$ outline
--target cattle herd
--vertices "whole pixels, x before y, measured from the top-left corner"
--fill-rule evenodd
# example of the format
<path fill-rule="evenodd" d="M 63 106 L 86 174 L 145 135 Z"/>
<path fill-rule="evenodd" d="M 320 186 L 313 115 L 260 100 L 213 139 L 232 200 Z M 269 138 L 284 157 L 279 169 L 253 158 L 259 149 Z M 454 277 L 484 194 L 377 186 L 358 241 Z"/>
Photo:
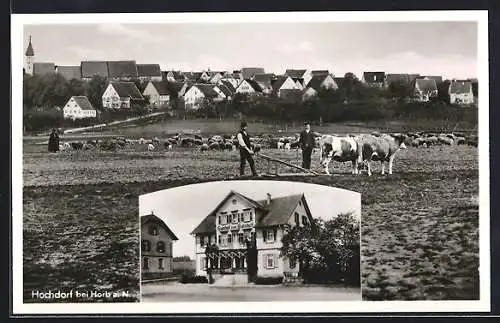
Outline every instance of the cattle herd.
<path fill-rule="evenodd" d="M 367 173 L 371 176 L 371 161 L 381 161 L 383 175 L 385 171 L 385 164 L 388 163 L 388 173 L 392 174 L 393 161 L 397 152 L 408 147 L 420 147 L 425 148 L 440 145 L 468 145 L 477 147 L 478 143 L 477 135 L 468 135 L 459 132 L 449 133 L 412 132 L 403 134 L 402 133 L 382 134 L 377 133 L 353 135 L 316 134 L 316 147 L 320 152 L 320 163 L 324 168 L 324 172 L 329 174 L 328 166 L 331 161 L 344 162 L 352 162 L 352 174 L 358 174 L 361 166 L 367 168 Z M 141 147 L 146 151 L 169 150 L 176 148 L 189 148 L 201 151 L 229 151 L 238 148 L 238 142 L 235 135 L 214 135 L 210 137 L 204 137 L 198 134 L 188 135 L 179 133 L 179 134 L 162 139 L 155 137 L 151 139 L 134 139 L 119 137 L 83 141 L 65 142 L 60 144 L 60 150 L 87 150 L 98 149 L 108 151 L 115 151 L 122 148 L 131 147 Z M 264 134 L 251 138 L 254 150 L 258 152 L 261 148 L 270 149 L 280 149 L 287 150 L 299 148 L 298 134 L 286 137 L 279 137 L 269 134 Z"/>

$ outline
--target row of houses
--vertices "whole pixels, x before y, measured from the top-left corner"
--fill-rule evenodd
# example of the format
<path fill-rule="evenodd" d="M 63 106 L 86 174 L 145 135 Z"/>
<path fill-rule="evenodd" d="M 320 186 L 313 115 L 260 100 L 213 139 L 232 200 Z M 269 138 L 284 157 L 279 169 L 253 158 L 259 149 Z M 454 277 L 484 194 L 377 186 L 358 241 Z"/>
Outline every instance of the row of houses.
<path fill-rule="evenodd" d="M 273 197 L 267 192 L 265 199 L 257 201 L 235 191 L 230 191 L 220 202 L 193 230 L 191 234 L 195 239 L 195 250 L 196 276 L 207 276 L 207 269 L 211 268 L 213 273 L 220 275 L 229 274 L 247 274 L 249 269 L 249 260 L 256 265 L 256 275 L 260 277 L 282 277 L 288 273 L 298 274 L 301 265 L 294 259 L 280 255 L 283 237 L 293 226 L 310 226 L 313 222 L 313 217 L 304 194 L 292 195 L 280 197 Z M 172 243 L 178 239 L 165 222 L 152 213 L 141 217 L 141 251 L 142 273 L 165 273 L 172 272 Z M 213 254 L 207 254 L 206 249 L 208 245 L 216 245 L 218 251 Z M 248 243 L 252 242 L 256 250 L 255 254 L 248 254 Z"/>

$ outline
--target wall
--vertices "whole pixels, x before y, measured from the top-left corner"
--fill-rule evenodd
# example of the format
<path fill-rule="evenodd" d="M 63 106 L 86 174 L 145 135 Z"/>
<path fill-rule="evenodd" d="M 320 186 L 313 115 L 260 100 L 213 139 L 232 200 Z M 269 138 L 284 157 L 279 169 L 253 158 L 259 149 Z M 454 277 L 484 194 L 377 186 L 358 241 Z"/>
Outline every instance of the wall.
<path fill-rule="evenodd" d="M 252 86 L 245 81 L 242 81 L 241 83 L 236 90 L 237 93 L 251 94 L 256 92 L 255 91 Z"/>
<path fill-rule="evenodd" d="M 170 236 L 160 225 L 152 223 L 148 223 L 141 227 L 141 255 L 143 259 L 143 263 L 145 257 L 150 258 L 150 268 L 145 270 L 143 266 L 143 271 L 148 272 L 168 272 L 172 271 L 172 246 L 173 242 Z M 157 251 L 157 243 L 162 240 L 165 244 L 165 252 L 162 253 Z M 156 226 L 158 231 L 158 235 L 153 235 L 149 234 L 149 227 L 152 225 Z M 151 251 L 145 251 L 142 246 L 144 240 L 149 241 L 151 247 Z M 164 261 L 164 270 L 158 268 L 158 259 L 163 257 Z"/>
<path fill-rule="evenodd" d="M 142 258 L 141 269 L 143 273 L 169 273 L 173 271 L 172 261 L 171 257 L 146 256 L 145 256 L 143 254 Z M 159 268 L 159 263 L 160 259 L 163 259 L 163 268 Z M 146 258 L 148 262 L 148 268 L 144 268 L 145 264 Z"/>
<path fill-rule="evenodd" d="M 335 81 L 331 75 L 328 75 L 324 80 L 322 84 L 323 87 L 331 89 L 338 89 L 338 86 Z"/>
<path fill-rule="evenodd" d="M 112 109 L 116 109 L 121 107 L 120 97 L 114 89 L 111 84 L 109 84 L 102 97 L 102 103 L 104 108 Z"/>

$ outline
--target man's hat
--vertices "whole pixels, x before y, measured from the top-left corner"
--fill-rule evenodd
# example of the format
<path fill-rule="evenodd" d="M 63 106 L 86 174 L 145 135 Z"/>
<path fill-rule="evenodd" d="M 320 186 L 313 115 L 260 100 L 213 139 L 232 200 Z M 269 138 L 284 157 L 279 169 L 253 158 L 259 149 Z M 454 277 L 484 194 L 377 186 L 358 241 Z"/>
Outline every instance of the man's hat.
<path fill-rule="evenodd" d="M 309 121 L 305 121 L 304 124 L 305 125 L 310 125 L 310 122 Z"/>
<path fill-rule="evenodd" d="M 247 126 L 247 122 L 245 121 L 241 121 L 240 127 L 242 128 Z"/>

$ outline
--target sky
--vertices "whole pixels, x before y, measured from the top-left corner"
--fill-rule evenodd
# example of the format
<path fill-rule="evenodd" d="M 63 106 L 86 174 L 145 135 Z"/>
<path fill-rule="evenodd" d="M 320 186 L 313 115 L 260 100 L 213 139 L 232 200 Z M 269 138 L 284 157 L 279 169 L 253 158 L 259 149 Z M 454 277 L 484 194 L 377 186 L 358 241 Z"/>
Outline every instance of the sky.
<path fill-rule="evenodd" d="M 36 62 L 53 62 L 57 65 L 78 65 L 83 60 L 135 60 L 139 63 L 158 63 L 163 70 L 199 71 L 208 69 L 215 70 L 234 70 L 243 67 L 263 67 L 266 72 L 283 73 L 288 68 L 328 69 L 336 76 L 342 76 L 347 72 L 352 72 L 361 78 L 363 71 L 384 71 L 388 73 L 418 73 L 422 75 L 440 75 L 446 78 L 477 78 L 477 22 L 434 22 L 356 22 L 248 23 L 210 24 L 204 23 L 126 24 L 109 23 L 105 24 L 26 25 L 24 31 L 25 49 L 31 34 Z"/>
<path fill-rule="evenodd" d="M 272 197 L 286 196 L 304 193 L 306 199 L 313 217 L 328 220 L 341 213 L 352 212 L 359 220 L 361 216 L 361 195 L 357 192 L 320 185 L 297 182 L 277 181 L 220 181 L 183 186 L 159 191 L 139 196 L 139 212 L 141 216 L 153 213 L 164 221 L 179 239 L 173 243 L 173 256 L 180 256 L 187 255 L 194 259 L 195 239 L 190 233 L 224 198 L 232 190 L 242 194 L 255 200 L 262 200 L 266 198 L 266 193 L 270 193 Z"/>

